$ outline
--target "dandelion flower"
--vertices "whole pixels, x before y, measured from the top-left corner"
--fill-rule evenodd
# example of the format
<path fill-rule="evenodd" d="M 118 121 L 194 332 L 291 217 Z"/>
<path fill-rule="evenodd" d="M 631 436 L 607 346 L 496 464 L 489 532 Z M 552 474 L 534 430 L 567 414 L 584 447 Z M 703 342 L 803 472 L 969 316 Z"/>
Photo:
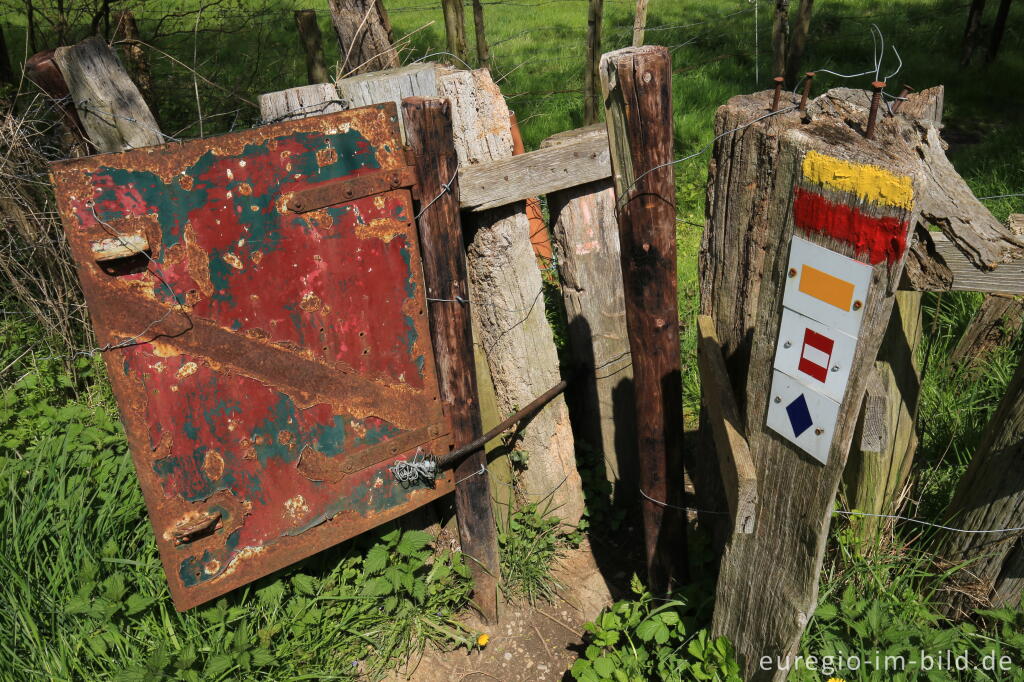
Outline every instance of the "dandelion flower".
<path fill-rule="evenodd" d="M 484 647 L 488 644 L 489 640 L 489 635 L 485 633 L 481 633 L 477 638 L 476 642 L 479 647 Z"/>
<path fill-rule="evenodd" d="M 832 677 L 826 682 L 847 682 L 844 680 L 845 679 Z"/>

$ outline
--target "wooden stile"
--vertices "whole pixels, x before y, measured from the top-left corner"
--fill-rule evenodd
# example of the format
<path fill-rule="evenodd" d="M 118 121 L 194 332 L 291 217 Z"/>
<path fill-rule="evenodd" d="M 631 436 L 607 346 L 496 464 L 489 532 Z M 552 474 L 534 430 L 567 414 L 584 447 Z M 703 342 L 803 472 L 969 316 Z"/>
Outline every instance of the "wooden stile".
<path fill-rule="evenodd" d="M 444 99 L 408 98 L 402 104 L 409 146 L 414 150 L 420 185 L 421 214 L 419 218 L 420 241 L 428 296 L 439 300 L 430 303 L 429 313 L 442 399 L 450 406 L 454 440 L 457 444 L 468 443 L 483 434 L 474 361 L 469 306 L 456 300 L 470 298 L 458 205 L 457 157 L 454 151 L 449 104 Z M 497 622 L 497 581 L 500 574 L 496 529 L 491 507 L 488 477 L 477 472 L 486 471 L 486 455 L 482 449 L 461 462 L 456 469 L 456 501 L 461 542 L 473 573 L 475 602 L 488 622 Z"/>
<path fill-rule="evenodd" d="M 603 54 L 600 69 L 619 222 L 626 316 L 634 371 L 639 478 L 645 533 L 649 587 L 655 594 L 664 594 L 685 575 L 687 561 L 681 498 L 683 488 L 681 371 L 676 273 L 675 190 L 672 162 L 673 147 L 671 81 L 671 61 L 666 47 L 642 46 Z"/>

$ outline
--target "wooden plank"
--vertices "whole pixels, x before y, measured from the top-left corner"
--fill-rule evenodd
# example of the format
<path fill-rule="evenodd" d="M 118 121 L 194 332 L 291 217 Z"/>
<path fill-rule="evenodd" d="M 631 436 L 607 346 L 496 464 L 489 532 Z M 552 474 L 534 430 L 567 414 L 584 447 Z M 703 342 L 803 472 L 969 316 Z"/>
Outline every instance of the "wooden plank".
<path fill-rule="evenodd" d="M 117 152 L 164 143 L 159 126 L 138 89 L 124 69 L 115 53 L 99 37 L 91 37 L 71 47 L 60 47 L 55 50 L 54 58 L 65 80 L 82 125 L 91 142 L 99 152 Z"/>
<path fill-rule="evenodd" d="M 713 319 L 705 314 L 697 317 L 698 327 L 698 359 L 700 372 L 703 404 L 707 409 L 714 436 L 716 451 L 730 513 L 733 521 L 733 533 L 748 534 L 754 532 L 757 501 L 757 486 L 756 473 L 747 442 L 743 434 L 742 422 L 729 379 Z"/>
<path fill-rule="evenodd" d="M 618 224 L 615 208 L 615 194 L 609 178 L 548 194 L 553 237 L 559 256 L 557 263 L 562 296 L 568 319 L 568 341 L 573 360 L 577 365 L 597 370 L 582 372 L 567 396 L 575 435 L 603 457 L 606 478 L 613 484 L 616 501 L 625 501 L 637 498 L 636 445 L 632 363 L 626 324 Z"/>
<path fill-rule="evenodd" d="M 422 196 L 437 197 L 428 203 L 424 202 L 418 220 L 425 284 L 429 298 L 444 299 L 431 302 L 428 309 L 441 395 L 451 419 L 455 444 L 460 445 L 471 442 L 483 434 L 475 370 L 470 314 L 467 306 L 457 299 L 469 299 L 466 259 L 461 245 L 462 232 L 458 206 L 457 158 L 454 150 L 450 109 L 447 100 L 408 97 L 402 105 L 410 147 L 414 149 Z M 462 550 L 468 558 L 474 581 L 474 600 L 487 622 L 497 621 L 497 581 L 500 574 L 496 527 L 492 511 L 488 476 L 476 474 L 486 466 L 486 453 L 481 449 L 461 462 L 456 469 L 456 504 Z M 449 191 L 442 189 L 448 183 Z"/>
<path fill-rule="evenodd" d="M 673 157 L 671 61 L 666 47 L 644 46 L 624 49 L 602 55 L 600 68 L 619 221 L 626 316 L 634 371 L 639 479 L 641 489 L 649 588 L 657 595 L 665 594 L 686 575 L 687 555 L 681 497 L 683 486 L 681 372 L 676 269 L 676 214 L 674 172 L 669 164 Z"/>
<path fill-rule="evenodd" d="M 473 213 L 465 218 L 466 233 L 471 237 L 468 252 L 472 307 L 480 332 L 477 342 L 486 357 L 501 414 L 511 414 L 560 380 L 560 368 L 552 331 L 546 319 L 543 285 L 528 236 L 528 222 L 522 202 L 495 209 Z M 540 502 L 567 523 L 575 524 L 581 516 L 584 505 L 579 475 L 576 469 L 573 435 L 564 398 L 558 397 L 517 432 L 514 447 L 527 453 L 530 461 L 519 479 L 528 501 Z M 451 100 L 455 144 L 461 168 L 513 155 L 508 107 L 486 69 L 474 71 L 452 71 L 438 76 L 439 96 Z"/>
<path fill-rule="evenodd" d="M 462 208 L 474 211 L 485 210 L 599 180 L 609 177 L 611 169 L 606 136 L 582 135 L 576 141 L 564 141 L 559 145 L 460 169 L 461 196 L 460 201 Z"/>
<path fill-rule="evenodd" d="M 952 282 L 948 290 L 959 291 L 976 291 L 1012 295 L 1024 295 L 1024 258 L 1011 262 L 1001 264 L 990 270 L 982 270 L 976 267 L 960 249 L 941 232 L 930 232 L 929 235 L 934 242 L 935 250 L 952 273 Z M 929 290 L 943 290 L 937 286 Z"/>
<path fill-rule="evenodd" d="M 275 92 L 262 94 L 257 98 L 261 111 L 261 120 L 265 123 L 285 121 L 321 114 L 333 113 L 348 108 L 338 95 L 336 88 L 331 83 L 318 83 Z"/>

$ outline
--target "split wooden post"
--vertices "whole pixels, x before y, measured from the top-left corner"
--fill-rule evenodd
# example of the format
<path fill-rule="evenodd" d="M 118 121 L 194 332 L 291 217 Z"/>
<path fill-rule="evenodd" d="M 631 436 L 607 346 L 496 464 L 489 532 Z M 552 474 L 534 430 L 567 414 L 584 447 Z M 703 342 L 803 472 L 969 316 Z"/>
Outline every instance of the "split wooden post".
<path fill-rule="evenodd" d="M 340 46 L 341 56 L 339 66 L 340 75 L 368 72 L 400 66 L 398 54 L 390 42 L 388 31 L 378 7 L 374 0 L 328 0 L 332 21 Z"/>
<path fill-rule="evenodd" d="M 430 327 L 442 397 L 452 421 L 453 437 L 457 445 L 470 442 L 483 434 L 474 364 L 470 314 L 468 304 L 459 302 L 470 298 L 458 203 L 458 161 L 454 149 L 450 107 L 446 100 L 430 98 L 406 98 L 402 105 L 408 144 L 413 151 L 418 173 L 421 211 L 418 221 L 427 296 L 436 300 L 429 304 Z M 463 553 L 469 558 L 474 580 L 475 601 L 487 622 L 494 623 L 497 618 L 497 580 L 500 573 L 495 521 L 492 512 L 488 476 L 479 474 L 486 471 L 486 457 L 483 448 L 457 465 L 455 472 L 457 517 Z"/>
<path fill-rule="evenodd" d="M 810 124 L 794 109 L 754 123 L 770 106 L 772 92 L 736 97 L 719 110 L 716 123 L 717 142 L 709 176 L 707 229 L 700 259 L 702 308 L 715 317 L 734 388 L 740 397 L 745 432 L 758 478 L 758 515 L 754 534 L 733 536 L 721 560 L 712 632 L 732 639 L 746 680 L 784 680 L 774 660 L 795 654 L 802 633 L 816 606 L 818 581 L 833 505 L 867 384 L 891 312 L 924 177 L 917 152 L 906 133 L 916 123 L 902 118 L 884 118 L 876 141 L 868 140 L 846 122 L 865 117 L 868 96 L 861 91 L 844 91 L 808 106 Z M 807 335 L 798 318 L 783 333 L 783 294 L 803 282 L 804 261 L 789 261 L 792 247 L 817 254 L 807 264 L 840 279 L 864 278 L 836 308 L 844 316 L 818 327 L 851 350 L 848 359 L 827 362 L 826 375 L 833 376 L 833 365 L 849 372 L 846 385 L 836 384 L 835 418 L 828 418 L 826 393 L 808 393 L 801 382 L 784 378 L 800 372 L 796 361 L 782 355 L 787 340 L 799 349 Z M 858 221 L 858 233 L 877 232 L 876 248 L 868 253 L 842 230 L 844 215 Z M 803 409 L 809 399 L 817 408 L 808 427 Z M 808 316 L 819 314 L 798 300 L 786 299 Z M 846 325 L 853 342 L 840 337 L 835 325 Z M 780 416 L 775 430 L 767 425 L 770 412 Z M 902 188 L 894 194 L 878 190 L 878 185 Z M 803 446 L 814 448 L 825 464 L 803 450 Z M 761 666 L 762 657 L 770 657 L 773 665 Z M 808 210 L 817 211 L 817 220 L 808 219 Z M 796 445 L 801 433 L 812 439 Z"/>
<path fill-rule="evenodd" d="M 649 0 L 636 0 L 636 4 L 633 31 L 633 39 L 632 46 L 637 47 L 643 45 L 646 25 L 647 21 L 648 4 Z"/>
<path fill-rule="evenodd" d="M 101 38 L 91 37 L 73 46 L 56 48 L 54 59 L 67 84 L 73 104 L 88 138 L 99 152 L 116 152 L 160 144 L 165 142 L 159 126 L 139 90 L 126 72 L 115 54 Z"/>
<path fill-rule="evenodd" d="M 294 16 L 301 46 L 304 51 L 309 84 L 326 83 L 328 79 L 322 44 L 322 36 L 317 17 L 316 11 L 312 9 L 295 10 Z"/>
<path fill-rule="evenodd" d="M 589 0 L 588 7 L 588 20 L 586 54 L 584 68 L 584 126 L 598 122 L 598 102 L 599 64 L 601 52 L 601 38 L 603 15 L 603 0 Z"/>
<path fill-rule="evenodd" d="M 606 53 L 601 60 L 601 76 L 619 223 L 626 314 L 635 384 L 640 481 L 650 590 L 663 595 L 686 574 L 685 518 L 680 503 L 683 488 L 681 371 L 676 270 L 676 212 L 674 173 L 671 164 L 673 154 L 671 64 L 667 48 L 643 45 Z"/>
<path fill-rule="evenodd" d="M 562 379 L 552 330 L 546 319 L 543 283 L 528 236 L 528 222 L 523 201 L 463 216 L 469 244 L 467 250 L 475 343 L 486 358 L 501 414 L 511 414 Z M 580 477 L 575 464 L 574 440 L 565 400 L 559 396 L 515 433 L 514 447 L 530 455 L 519 480 L 527 501 L 539 503 L 570 525 L 579 522 L 584 506 Z M 438 95 L 451 101 L 455 145 L 461 168 L 512 157 L 512 142 L 507 103 L 486 69 L 453 71 L 438 75 Z"/>
<path fill-rule="evenodd" d="M 570 388 L 568 398 L 575 436 L 603 455 L 605 477 L 613 485 L 616 503 L 633 501 L 638 497 L 633 372 L 626 321 L 618 221 L 611 177 L 605 177 L 547 194 L 562 294 L 568 320 L 568 341 L 574 361 L 580 366 L 597 369 L 582 373 Z M 582 149 L 593 139 L 602 145 L 597 157 L 608 167 L 607 133 L 602 123 L 587 128 L 560 133 L 542 142 L 540 151 Z M 591 154 L 582 150 L 579 157 L 564 160 L 565 167 L 576 169 L 592 161 Z"/>

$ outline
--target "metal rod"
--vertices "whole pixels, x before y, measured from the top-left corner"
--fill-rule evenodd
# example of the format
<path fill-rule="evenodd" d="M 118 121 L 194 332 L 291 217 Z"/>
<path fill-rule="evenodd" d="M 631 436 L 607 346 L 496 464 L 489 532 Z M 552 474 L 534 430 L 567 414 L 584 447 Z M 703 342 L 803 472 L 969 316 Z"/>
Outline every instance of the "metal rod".
<path fill-rule="evenodd" d="M 453 466 L 467 456 L 481 449 L 486 443 L 518 423 L 534 414 L 556 397 L 565 391 L 568 385 L 568 380 L 562 380 L 523 408 L 513 414 L 478 438 L 459 448 L 436 459 L 437 468 L 442 469 Z"/>
<path fill-rule="evenodd" d="M 882 97 L 882 92 L 886 85 L 886 82 L 876 81 L 871 84 L 874 91 L 872 96 L 866 132 L 867 139 L 874 139 L 878 108 Z"/>
<path fill-rule="evenodd" d="M 775 86 L 772 106 L 771 107 L 771 111 L 773 112 L 777 111 L 780 99 L 784 79 L 781 75 L 774 78 Z"/>
<path fill-rule="evenodd" d="M 813 78 L 816 76 L 815 72 L 806 72 L 806 78 L 803 89 L 801 100 L 799 105 L 799 109 L 801 112 L 806 111 L 806 108 L 812 85 Z"/>
<path fill-rule="evenodd" d="M 908 94 L 915 91 L 913 87 L 907 84 L 903 84 L 900 92 L 896 101 L 892 107 L 892 112 L 895 113 L 900 109 Z"/>

